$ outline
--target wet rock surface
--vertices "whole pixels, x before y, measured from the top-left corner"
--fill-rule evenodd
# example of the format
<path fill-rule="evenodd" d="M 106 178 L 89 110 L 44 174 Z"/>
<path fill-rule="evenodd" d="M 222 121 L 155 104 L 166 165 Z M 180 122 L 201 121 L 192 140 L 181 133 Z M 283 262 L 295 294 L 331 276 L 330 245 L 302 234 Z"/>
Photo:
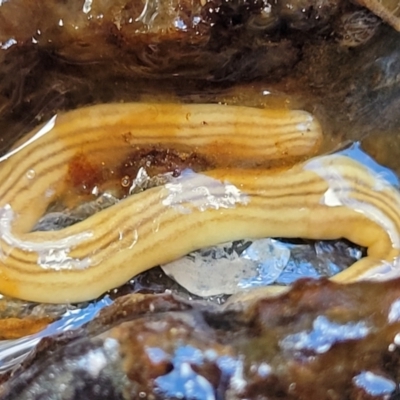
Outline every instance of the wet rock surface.
<path fill-rule="evenodd" d="M 3 50 L 22 47 L 26 50 L 33 49 L 55 55 L 74 63 L 102 63 L 111 61 L 123 72 L 161 77 L 171 74 L 216 79 L 235 79 L 241 76 L 247 79 L 273 72 L 277 76 L 282 74 L 281 68 L 290 68 L 299 56 L 296 34 L 306 32 L 329 34 L 333 31 L 332 23 L 342 12 L 355 9 L 342 0 L 279 1 L 270 3 L 264 0 L 248 1 L 202 1 L 159 1 L 155 0 L 83 1 L 74 0 L 62 3 L 53 0 L 45 3 L 33 3 L 21 0 L 2 3 L 0 11 L 0 40 Z"/>
<path fill-rule="evenodd" d="M 400 295 L 398 281 L 383 283 L 360 283 L 342 286 L 326 281 L 315 282 L 303 280 L 295 284 L 291 291 L 279 297 L 267 298 L 259 297 L 246 304 L 235 303 L 225 307 L 205 307 L 203 303 L 189 302 L 167 294 L 153 296 L 131 295 L 120 298 L 85 327 L 42 342 L 31 356 L 2 389 L 2 399 L 81 399 L 87 397 L 98 399 L 239 399 L 243 398 L 254 399 L 395 399 L 398 395 L 399 375 Z M 379 310 L 375 305 L 379 298 Z"/>

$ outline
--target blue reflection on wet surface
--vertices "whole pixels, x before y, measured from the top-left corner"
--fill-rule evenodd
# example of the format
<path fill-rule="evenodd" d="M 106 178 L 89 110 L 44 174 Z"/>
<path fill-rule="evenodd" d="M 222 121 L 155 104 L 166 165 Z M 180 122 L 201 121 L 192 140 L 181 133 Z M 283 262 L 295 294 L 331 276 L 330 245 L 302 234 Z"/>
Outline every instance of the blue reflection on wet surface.
<path fill-rule="evenodd" d="M 68 330 L 75 329 L 92 320 L 97 314 L 101 309 L 113 303 L 109 296 L 105 296 L 105 297 L 95 302 L 89 304 L 85 307 L 80 309 L 68 310 L 61 319 L 49 325 L 46 329 L 41 332 L 41 337 L 52 335 L 58 333 L 64 332 Z"/>
<path fill-rule="evenodd" d="M 155 383 L 157 387 L 157 392 L 163 396 L 176 399 L 182 398 L 194 400 L 214 400 L 219 398 L 215 389 L 207 379 L 195 371 L 193 367 L 200 366 L 207 362 L 215 363 L 219 369 L 220 376 L 219 381 L 229 382 L 229 384 L 239 390 L 247 383 L 242 378 L 243 368 L 242 362 L 227 355 L 217 357 L 217 353 L 212 349 L 208 349 L 204 351 L 196 348 L 190 345 L 185 345 L 177 347 L 171 361 L 173 368 L 171 372 L 155 379 Z"/>
<path fill-rule="evenodd" d="M 307 277 L 308 278 L 312 278 L 317 279 L 322 276 L 315 268 L 313 264 L 304 260 L 300 262 L 290 259 L 285 268 L 281 274 L 276 281 L 277 284 L 290 285 L 298 279 Z M 287 243 L 288 248 L 295 247 Z M 335 266 L 336 269 L 340 269 L 339 268 Z"/>
<path fill-rule="evenodd" d="M 164 395 L 172 398 L 198 400 L 215 400 L 215 395 L 214 390 L 210 383 L 203 377 L 194 371 L 189 363 L 183 362 L 175 366 L 172 372 L 166 375 L 156 378 L 155 382 L 161 393 Z"/>
<path fill-rule="evenodd" d="M 319 353 L 325 353 L 336 343 L 354 339 L 362 339 L 368 334 L 370 329 L 368 327 L 364 322 L 338 324 L 331 321 L 326 316 L 318 316 L 313 323 L 313 327 L 311 331 L 305 331 L 289 335 L 279 343 L 283 349 L 299 351 L 304 350 L 310 350 Z"/>
<path fill-rule="evenodd" d="M 368 371 L 364 371 L 358 375 L 353 378 L 354 384 L 360 388 L 365 389 L 363 390 L 372 396 L 380 396 L 389 395 L 394 392 L 396 388 L 396 384 L 391 380 L 379 375 L 373 373 Z"/>
<path fill-rule="evenodd" d="M 192 365 L 201 365 L 204 359 L 203 354 L 199 349 L 191 346 L 181 346 L 176 349 L 173 359 L 172 358 L 173 370 L 169 373 L 155 379 L 156 386 L 158 387 L 159 392 L 166 396 L 174 398 L 187 398 L 195 400 L 214 400 L 215 396 L 214 389 L 208 381 L 202 376 L 198 374 L 192 369 Z"/>
<path fill-rule="evenodd" d="M 89 304 L 85 307 L 77 309 L 69 310 L 62 316 L 62 318 L 50 324 L 43 330 L 35 334 L 20 339 L 3 341 L 0 344 L 0 372 L 5 371 L 25 358 L 29 351 L 43 338 L 78 328 L 93 319 L 101 309 L 113 303 L 109 296 L 105 296 L 105 297 L 95 302 Z"/>
<path fill-rule="evenodd" d="M 383 166 L 376 162 L 373 158 L 368 155 L 360 148 L 360 142 L 355 142 L 351 146 L 341 151 L 337 154 L 345 155 L 357 161 L 366 166 L 376 173 L 380 178 L 386 181 L 397 188 L 400 188 L 400 183 L 399 179 L 396 174 L 389 169 Z"/>

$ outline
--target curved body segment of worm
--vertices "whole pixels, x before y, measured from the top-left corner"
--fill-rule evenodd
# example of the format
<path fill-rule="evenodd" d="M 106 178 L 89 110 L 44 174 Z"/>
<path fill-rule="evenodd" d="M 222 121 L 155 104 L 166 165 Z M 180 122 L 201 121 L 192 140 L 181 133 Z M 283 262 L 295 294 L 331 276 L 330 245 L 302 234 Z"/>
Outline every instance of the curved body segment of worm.
<path fill-rule="evenodd" d="M 110 289 L 126 282 L 133 276 L 156 265 L 168 262 L 199 248 L 245 237 L 285 237 L 317 239 L 335 239 L 343 237 L 368 248 L 368 255 L 337 276 L 335 280 L 347 282 L 379 273 L 381 266 L 394 265 L 400 246 L 400 197 L 395 189 L 371 173 L 367 168 L 343 156 L 325 156 L 301 162 L 291 167 L 268 169 L 263 167 L 265 160 L 304 157 L 315 153 L 322 138 L 318 123 L 307 113 L 300 111 L 271 111 L 242 107 L 208 105 L 140 104 L 114 104 L 83 108 L 57 117 L 50 127 L 46 125 L 36 130 L 15 146 L 0 166 L 0 293 L 37 302 L 75 302 L 93 299 Z M 128 197 L 81 222 L 58 231 L 44 232 L 31 232 L 32 228 L 51 203 L 68 189 L 68 165 L 77 153 L 89 154 L 101 163 L 115 162 L 115 157 L 125 157 L 139 146 L 160 146 L 166 148 L 195 149 L 196 153 L 212 159 L 215 169 L 201 173 L 187 172 L 165 184 Z"/>

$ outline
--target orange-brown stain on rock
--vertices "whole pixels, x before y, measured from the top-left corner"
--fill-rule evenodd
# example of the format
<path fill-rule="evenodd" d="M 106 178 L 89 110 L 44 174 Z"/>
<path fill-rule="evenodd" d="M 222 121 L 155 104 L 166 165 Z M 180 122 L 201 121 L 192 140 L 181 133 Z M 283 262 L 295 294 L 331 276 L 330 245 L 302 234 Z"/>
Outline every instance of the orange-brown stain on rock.
<path fill-rule="evenodd" d="M 95 165 L 82 153 L 77 153 L 70 162 L 68 166 L 68 171 L 67 180 L 73 187 L 78 193 L 85 194 L 90 194 L 93 188 L 97 185 L 103 182 L 104 178 L 100 167 Z"/>
<path fill-rule="evenodd" d="M 0 340 L 4 340 L 17 339 L 29 335 L 36 333 L 45 328 L 49 324 L 55 320 L 49 317 L 42 317 L 40 318 L 10 318 L 0 319 Z"/>

